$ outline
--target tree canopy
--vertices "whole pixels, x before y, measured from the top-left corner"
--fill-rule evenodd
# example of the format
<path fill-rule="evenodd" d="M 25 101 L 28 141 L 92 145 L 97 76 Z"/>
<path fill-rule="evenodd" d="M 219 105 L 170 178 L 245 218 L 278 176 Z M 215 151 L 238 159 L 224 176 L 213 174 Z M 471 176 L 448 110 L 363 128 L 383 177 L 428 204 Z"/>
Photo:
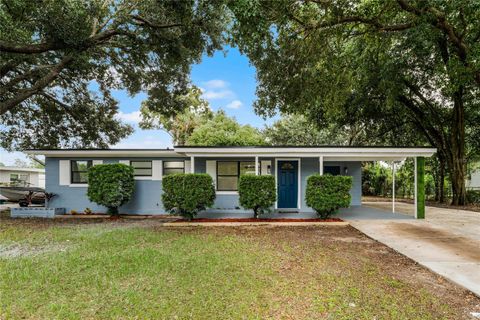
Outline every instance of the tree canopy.
<path fill-rule="evenodd" d="M 232 39 L 248 57 L 257 70 L 258 86 L 255 107 L 259 114 L 270 115 L 277 111 L 304 114 L 320 125 L 331 122 L 364 124 L 368 137 L 384 137 L 388 141 L 394 141 L 397 136 L 401 142 L 414 141 L 437 146 L 440 161 L 447 164 L 452 183 L 454 205 L 465 202 L 466 141 L 479 140 L 477 127 L 480 80 L 480 3 L 476 1 L 412 1 L 398 0 L 376 1 L 308 1 L 284 0 L 274 1 L 236 1 L 231 7 L 235 15 Z"/>
<path fill-rule="evenodd" d="M 187 145 L 220 146 L 237 146 L 260 145 L 266 144 L 263 137 L 259 130 L 249 125 L 240 125 L 235 118 L 228 117 L 222 109 L 215 113 L 212 119 L 208 121 L 196 128 L 187 140 Z"/>
<path fill-rule="evenodd" d="M 94 0 L 86 2 L 82 0 L 63 1 L 57 0 L 42 2 L 23 0 L 6 0 L 0 2 L 0 105 L 0 146 L 9 150 L 31 148 L 64 147 L 108 147 L 132 132 L 132 128 L 120 122 L 115 116 L 118 106 L 111 94 L 112 90 L 126 89 L 131 96 L 141 91 L 148 93 L 148 100 L 143 104 L 146 108 L 167 114 L 178 111 L 185 106 L 176 97 L 186 94 L 190 85 L 190 66 L 200 61 L 203 54 L 211 54 L 222 46 L 229 15 L 222 1 L 191 0 L 185 1 L 126 0 L 114 1 Z"/>
<path fill-rule="evenodd" d="M 140 110 L 142 118 L 140 124 L 140 128 L 145 129 L 160 129 L 166 131 L 172 138 L 174 145 L 184 145 L 195 129 L 214 117 L 208 102 L 201 98 L 202 91 L 197 87 L 193 86 L 187 94 L 175 97 L 179 104 L 183 104 L 182 111 L 172 114 L 165 114 L 160 110 L 153 109 L 143 104 Z"/>
<path fill-rule="evenodd" d="M 309 118 L 301 114 L 285 114 L 271 125 L 265 127 L 263 131 L 264 137 L 267 143 L 273 145 L 293 145 L 308 146 L 331 145 L 363 145 L 367 140 L 362 126 L 338 126 L 336 123 L 332 122 L 319 126 Z"/>

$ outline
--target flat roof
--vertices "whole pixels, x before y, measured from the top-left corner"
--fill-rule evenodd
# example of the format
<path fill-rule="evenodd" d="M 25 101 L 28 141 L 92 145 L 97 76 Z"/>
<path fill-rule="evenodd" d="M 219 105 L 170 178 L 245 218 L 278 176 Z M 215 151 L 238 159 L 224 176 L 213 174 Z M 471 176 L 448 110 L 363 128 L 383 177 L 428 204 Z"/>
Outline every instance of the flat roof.
<path fill-rule="evenodd" d="M 399 147 L 393 146 L 177 146 L 171 149 L 62 149 L 26 150 L 26 154 L 39 155 L 44 155 L 50 157 L 69 157 L 73 156 L 82 157 L 88 156 L 99 157 L 210 157 L 282 157 L 286 158 L 305 157 L 324 157 L 324 161 L 343 161 L 402 160 L 408 157 L 430 157 L 436 152 L 436 148 L 423 146 L 417 147 L 413 147 L 403 146 Z"/>
<path fill-rule="evenodd" d="M 6 171 L 25 172 L 35 172 L 44 173 L 45 171 L 45 169 L 37 168 L 27 168 L 23 167 L 7 166 L 0 166 L 0 171 Z"/>

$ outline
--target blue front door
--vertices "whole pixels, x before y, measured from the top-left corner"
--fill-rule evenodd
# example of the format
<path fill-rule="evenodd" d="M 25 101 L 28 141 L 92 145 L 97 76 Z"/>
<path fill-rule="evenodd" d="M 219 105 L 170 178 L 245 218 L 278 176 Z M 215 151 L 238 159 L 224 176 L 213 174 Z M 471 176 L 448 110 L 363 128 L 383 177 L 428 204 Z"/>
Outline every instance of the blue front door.
<path fill-rule="evenodd" d="M 277 180 L 278 186 L 278 208 L 297 208 L 298 186 L 298 161 L 278 161 L 278 170 L 277 168 L 278 176 Z"/>

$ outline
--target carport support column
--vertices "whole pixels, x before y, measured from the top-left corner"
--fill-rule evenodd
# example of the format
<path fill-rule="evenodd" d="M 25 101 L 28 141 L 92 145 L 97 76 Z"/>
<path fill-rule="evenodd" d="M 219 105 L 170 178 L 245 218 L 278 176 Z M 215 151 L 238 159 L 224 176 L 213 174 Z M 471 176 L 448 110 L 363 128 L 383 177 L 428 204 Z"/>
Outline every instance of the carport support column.
<path fill-rule="evenodd" d="M 193 156 L 191 156 L 191 160 L 190 164 L 191 168 L 190 169 L 190 173 L 195 173 L 194 169 L 195 167 L 195 157 Z"/>
<path fill-rule="evenodd" d="M 322 175 L 323 175 L 323 156 L 320 156 L 319 159 L 319 174 Z"/>
<path fill-rule="evenodd" d="M 424 157 L 416 157 L 415 160 L 415 219 L 425 219 L 425 185 L 424 181 L 425 169 L 425 161 Z"/>
<path fill-rule="evenodd" d="M 259 161 L 258 156 L 255 156 L 255 175 L 257 175 L 258 177 L 259 173 Z"/>
<path fill-rule="evenodd" d="M 395 184 L 396 166 L 395 161 L 393 161 L 392 164 L 392 211 L 394 214 L 395 210 Z"/>

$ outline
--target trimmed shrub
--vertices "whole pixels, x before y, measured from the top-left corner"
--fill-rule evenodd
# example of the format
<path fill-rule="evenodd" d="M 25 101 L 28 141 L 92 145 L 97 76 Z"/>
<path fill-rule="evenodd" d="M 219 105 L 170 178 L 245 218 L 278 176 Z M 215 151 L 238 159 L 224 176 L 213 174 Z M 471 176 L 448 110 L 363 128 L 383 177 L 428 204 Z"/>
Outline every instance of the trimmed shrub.
<path fill-rule="evenodd" d="M 251 175 L 241 175 L 239 181 L 238 186 L 240 201 L 241 206 L 247 209 L 253 209 L 255 218 L 257 218 L 259 214 L 262 214 L 272 206 L 273 206 L 276 200 L 276 195 L 275 180 L 274 176 L 268 175 L 259 176 Z"/>
<path fill-rule="evenodd" d="M 128 165 L 122 164 L 101 164 L 90 167 L 88 171 L 88 188 L 87 195 L 90 201 L 91 201 L 108 208 L 108 213 L 112 215 L 118 215 L 118 208 L 129 201 L 132 197 L 135 185 L 134 178 L 134 169 Z"/>
<path fill-rule="evenodd" d="M 174 174 L 163 177 L 163 188 L 162 201 L 165 209 L 173 214 L 178 214 L 190 220 L 200 211 L 212 206 L 214 204 L 215 196 L 215 190 L 211 176 L 207 174 Z"/>
<path fill-rule="evenodd" d="M 348 176 L 343 176 L 321 175 L 317 174 L 308 177 L 307 181 L 306 196 L 306 202 L 308 206 L 313 208 L 321 218 L 325 219 L 337 212 L 339 208 L 349 207 L 351 200 L 351 196 L 349 192 L 352 186 L 352 177 Z"/>

